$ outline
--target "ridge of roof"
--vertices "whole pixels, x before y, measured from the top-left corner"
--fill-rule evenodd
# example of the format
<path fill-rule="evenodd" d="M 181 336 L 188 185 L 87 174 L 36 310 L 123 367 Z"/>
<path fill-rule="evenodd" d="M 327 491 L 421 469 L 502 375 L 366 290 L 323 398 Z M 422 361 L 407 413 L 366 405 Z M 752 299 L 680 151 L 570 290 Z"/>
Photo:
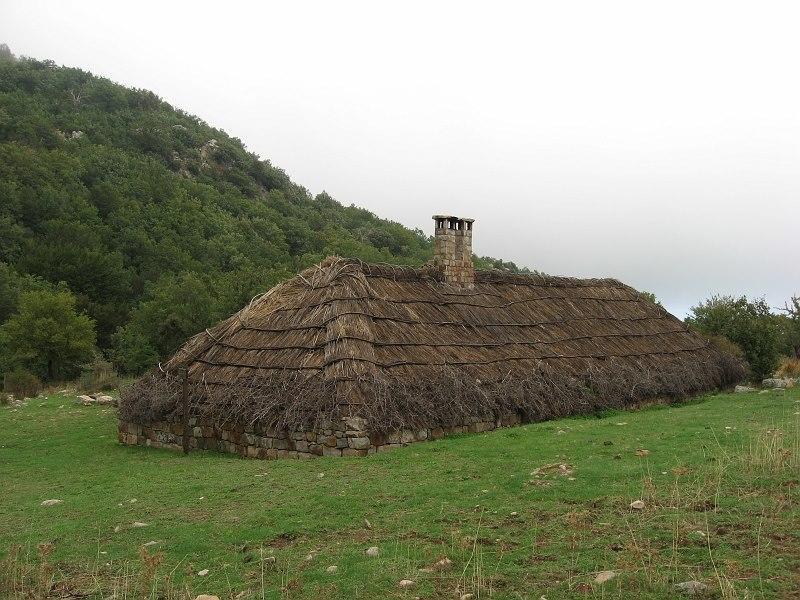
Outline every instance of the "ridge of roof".
<path fill-rule="evenodd" d="M 615 278 L 585 278 L 551 275 L 539 272 L 529 273 L 514 273 L 498 269 L 476 269 L 476 283 L 482 283 L 560 287 L 611 287 L 635 289 Z M 430 279 L 444 284 L 443 278 L 438 268 L 431 263 L 420 266 L 395 265 L 388 263 L 372 263 L 356 258 L 347 258 L 335 256 L 329 256 L 320 263 L 302 272 L 301 275 L 337 266 L 350 265 L 358 269 L 368 277 L 380 277 L 398 280 Z"/>

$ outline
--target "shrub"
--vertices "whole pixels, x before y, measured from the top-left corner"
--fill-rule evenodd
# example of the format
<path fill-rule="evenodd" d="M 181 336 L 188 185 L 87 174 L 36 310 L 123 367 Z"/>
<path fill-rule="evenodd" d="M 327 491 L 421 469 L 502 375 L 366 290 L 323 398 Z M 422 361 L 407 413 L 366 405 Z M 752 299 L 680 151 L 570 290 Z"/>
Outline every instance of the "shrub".
<path fill-rule="evenodd" d="M 81 373 L 79 382 L 81 390 L 89 392 L 94 391 L 116 389 L 119 385 L 120 379 L 112 364 L 100 357 L 96 357 L 92 362 L 84 366 Z"/>
<path fill-rule="evenodd" d="M 741 347 L 723 335 L 703 334 L 710 341 L 712 345 L 720 351 L 740 359 L 745 359 L 745 354 Z"/>
<path fill-rule="evenodd" d="M 8 372 L 4 375 L 4 384 L 3 388 L 5 393 L 10 394 L 18 398 L 24 398 L 35 397 L 41 391 L 41 382 L 36 376 L 26 371 L 17 368 L 16 370 Z"/>
<path fill-rule="evenodd" d="M 745 297 L 735 298 L 728 296 L 714 296 L 708 300 L 691 308 L 691 316 L 686 320 L 689 325 L 706 335 L 723 336 L 740 347 L 749 365 L 752 378 L 757 381 L 770 376 L 777 366 L 779 357 L 778 334 L 774 316 L 763 299 L 750 301 Z"/>

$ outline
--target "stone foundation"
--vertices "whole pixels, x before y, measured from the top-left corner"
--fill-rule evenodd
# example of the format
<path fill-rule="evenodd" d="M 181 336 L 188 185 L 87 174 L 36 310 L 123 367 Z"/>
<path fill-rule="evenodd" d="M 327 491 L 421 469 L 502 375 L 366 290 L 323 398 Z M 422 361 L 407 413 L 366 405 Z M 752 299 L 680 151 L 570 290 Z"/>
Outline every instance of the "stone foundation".
<path fill-rule="evenodd" d="M 314 431 L 280 432 L 255 426 L 239 427 L 233 426 L 224 428 L 190 419 L 189 444 L 190 449 L 211 449 L 251 458 L 269 459 L 288 458 L 312 458 L 318 456 L 364 456 L 397 448 L 416 442 L 439 439 L 449 435 L 490 431 L 497 428 L 520 424 L 519 416 L 511 415 L 495 421 L 482 421 L 462 426 L 426 428 L 412 430 L 406 429 L 385 434 L 368 433 L 365 420 L 357 417 L 344 419 L 336 423 L 329 423 L 330 427 Z M 183 449 L 184 426 L 180 423 L 156 422 L 143 425 L 119 421 L 118 438 L 122 444 L 179 450 Z"/>

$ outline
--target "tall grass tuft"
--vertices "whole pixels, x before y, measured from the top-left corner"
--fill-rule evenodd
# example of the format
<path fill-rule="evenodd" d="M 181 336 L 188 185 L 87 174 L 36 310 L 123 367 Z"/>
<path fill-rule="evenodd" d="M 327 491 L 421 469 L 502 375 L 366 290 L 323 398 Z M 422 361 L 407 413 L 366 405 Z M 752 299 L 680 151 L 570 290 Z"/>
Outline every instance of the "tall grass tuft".
<path fill-rule="evenodd" d="M 782 377 L 789 377 L 796 378 L 800 377 L 800 358 L 792 358 L 786 357 L 781 359 L 779 366 L 776 373 Z"/>

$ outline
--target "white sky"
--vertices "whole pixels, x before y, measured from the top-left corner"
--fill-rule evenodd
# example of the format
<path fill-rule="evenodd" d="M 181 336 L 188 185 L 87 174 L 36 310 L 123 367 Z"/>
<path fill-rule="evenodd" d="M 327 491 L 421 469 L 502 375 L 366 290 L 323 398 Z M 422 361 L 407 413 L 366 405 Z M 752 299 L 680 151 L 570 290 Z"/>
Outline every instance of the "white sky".
<path fill-rule="evenodd" d="M 325 190 L 343 203 L 361 205 L 384 217 L 432 232 L 432 213 L 449 213 L 475 218 L 475 251 L 555 274 L 615 277 L 654 294 L 681 317 L 691 304 L 714 293 L 764 295 L 775 306 L 800 288 L 800 5 L 793 2 L 488 2 L 148 2 L 0 0 L 0 37 L 14 52 L 85 69 L 127 85 L 148 89 L 236 137 L 314 193 Z"/>

